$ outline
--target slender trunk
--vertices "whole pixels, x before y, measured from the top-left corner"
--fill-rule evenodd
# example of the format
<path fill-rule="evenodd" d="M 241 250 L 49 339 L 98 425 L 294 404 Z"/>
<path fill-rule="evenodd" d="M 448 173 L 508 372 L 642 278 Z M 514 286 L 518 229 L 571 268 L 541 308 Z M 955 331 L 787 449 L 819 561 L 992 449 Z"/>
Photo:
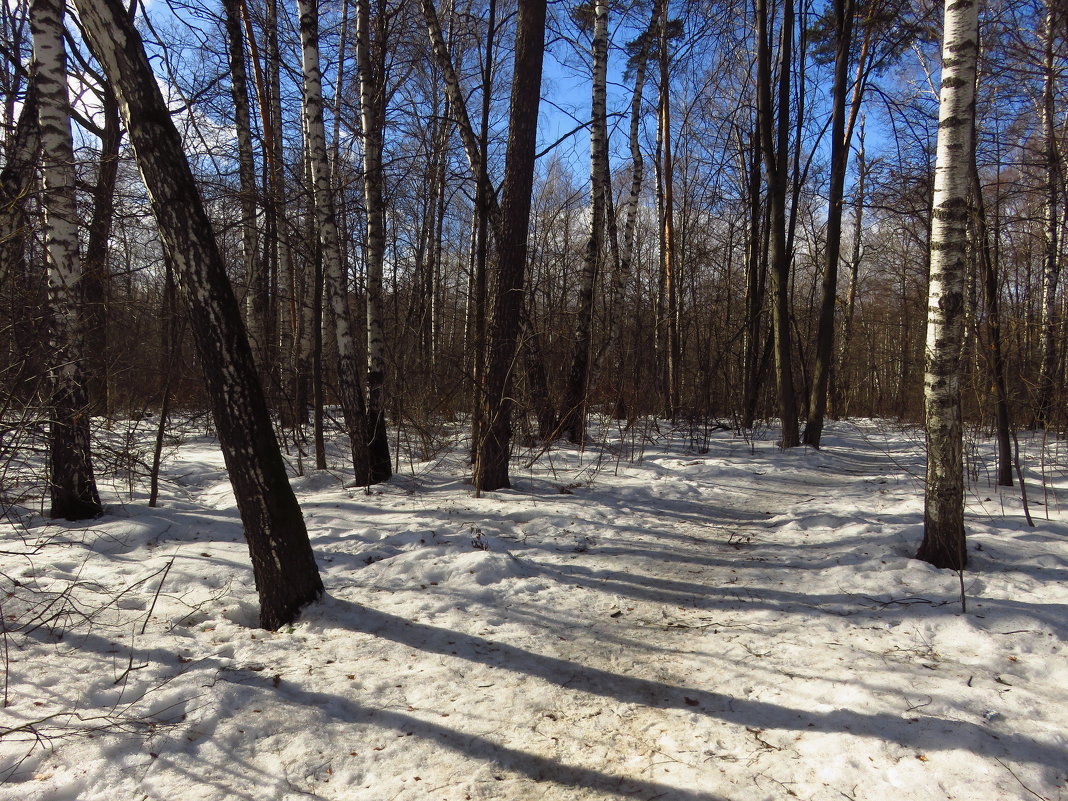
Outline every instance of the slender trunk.
<path fill-rule="evenodd" d="M 265 329 L 261 299 L 263 282 L 259 252 L 257 224 L 257 193 L 246 65 L 245 48 L 241 17 L 243 0 L 223 0 L 228 47 L 228 60 L 231 77 L 231 94 L 234 105 L 234 119 L 238 154 L 242 252 L 244 272 L 245 295 L 244 304 L 246 325 L 254 353 L 260 354 L 264 346 Z"/>
<path fill-rule="evenodd" d="M 488 404 L 485 374 L 487 347 L 487 286 L 490 226 L 500 226 L 499 209 L 494 208 L 496 197 L 489 179 L 487 160 L 496 28 L 496 1 L 489 0 L 487 34 L 482 76 L 483 89 L 477 150 L 473 151 L 465 144 L 471 168 L 475 171 L 476 187 L 474 217 L 474 246 L 473 315 L 472 428 L 471 432 L 472 456 L 477 454 L 485 426 L 484 412 Z M 461 108 L 458 114 L 462 139 L 466 143 L 474 138 L 463 133 L 466 111 Z"/>
<path fill-rule="evenodd" d="M 1035 424 L 1044 427 L 1050 425 L 1058 363 L 1057 310 L 1057 291 L 1060 274 L 1059 243 L 1059 230 L 1063 222 L 1059 215 L 1058 192 L 1060 159 L 1056 140 L 1054 47 L 1055 27 L 1058 21 L 1056 3 L 1050 0 L 1047 9 L 1043 71 L 1043 97 L 1042 118 L 1046 173 L 1045 230 L 1045 252 L 1042 287 L 1041 328 L 1042 332 L 1040 369 Z"/>
<path fill-rule="evenodd" d="M 368 450 L 370 455 L 371 483 L 385 481 L 393 474 L 385 418 L 385 353 L 382 288 L 386 238 L 384 197 L 383 193 L 384 175 L 382 159 L 385 118 L 385 41 L 377 41 L 372 55 L 370 0 L 356 0 L 356 52 L 359 77 L 361 108 L 361 137 L 363 145 L 363 182 L 367 240 L 365 257 L 366 269 L 366 298 L 368 362 L 367 381 Z"/>
<path fill-rule="evenodd" d="M 990 245 L 990 235 L 984 198 L 973 147 L 970 175 L 974 201 L 977 253 L 983 274 L 987 360 L 995 397 L 995 429 L 998 446 L 998 486 L 1013 486 L 1013 455 L 1011 433 L 1011 424 L 1007 388 L 1008 384 L 1004 354 L 999 301 L 1000 289 L 997 260 Z M 994 236 L 998 233 L 995 227 Z"/>
<path fill-rule="evenodd" d="M 608 22 L 608 0 L 595 0 L 592 45 L 592 89 L 590 143 L 591 165 L 591 222 L 580 283 L 576 322 L 575 346 L 565 394 L 561 426 L 572 443 L 583 444 L 586 436 L 586 409 L 595 286 L 604 253 L 605 208 L 607 196 L 611 192 L 608 151 L 607 102 Z"/>
<path fill-rule="evenodd" d="M 814 368 L 807 422 L 804 433 L 804 443 L 816 447 L 820 446 L 827 405 L 828 390 L 834 355 L 835 310 L 837 303 L 838 263 L 840 257 L 845 178 L 848 164 L 849 144 L 846 129 L 846 110 L 849 85 L 849 67 L 854 11 L 854 0 L 834 0 L 836 27 L 836 49 L 831 132 L 831 163 L 824 275 L 820 311 L 817 329 Z"/>
<path fill-rule="evenodd" d="M 673 204 L 673 156 L 670 113 L 671 99 L 670 89 L 669 0 L 660 0 L 659 47 L 660 97 L 658 111 L 658 143 L 661 190 L 660 219 L 660 276 L 661 297 L 659 305 L 660 317 L 657 324 L 661 345 L 661 394 L 664 416 L 673 420 L 678 410 L 679 390 L 678 362 L 679 353 L 674 213 Z"/>
<path fill-rule="evenodd" d="M 938 567 L 962 570 L 967 562 L 964 523 L 963 440 L 960 401 L 966 247 L 977 49 L 978 0 L 946 0 L 943 42 L 942 79 L 931 232 L 929 293 L 926 350 L 925 397 L 928 462 L 925 501 L 924 536 L 917 557 Z"/>
<path fill-rule="evenodd" d="M 52 329 L 52 390 L 49 457 L 51 517 L 79 520 L 100 516 L 102 509 L 94 478 L 90 449 L 89 404 L 85 381 L 84 344 L 84 295 L 82 265 L 79 254 L 73 143 L 67 85 L 67 60 L 64 42 L 64 0 L 32 0 L 30 7 L 34 65 L 38 95 L 38 120 L 41 144 L 45 218 L 44 234 L 47 256 Z"/>
<path fill-rule="evenodd" d="M 744 384 L 742 422 L 744 429 L 753 428 L 764 373 L 763 365 L 768 361 L 763 357 L 767 338 L 763 332 L 762 320 L 765 303 L 767 276 L 767 252 L 768 230 L 766 210 L 762 202 L 761 183 L 761 163 L 762 159 L 761 138 L 755 130 L 750 138 L 748 172 L 748 212 L 749 234 L 746 269 L 746 314 L 744 334 Z M 747 150 L 738 143 L 744 154 Z"/>
<path fill-rule="evenodd" d="M 255 367 L 237 300 L 227 279 L 225 265 L 170 114 L 147 58 L 139 33 L 116 0 L 77 0 L 76 4 L 90 47 L 114 88 L 159 229 L 165 258 L 169 260 L 189 302 L 191 326 L 213 406 L 217 432 L 248 542 L 260 604 L 260 625 L 273 630 L 294 620 L 302 607 L 318 598 L 323 590 L 301 512 L 289 483 Z"/>
<path fill-rule="evenodd" d="M 772 105 L 772 61 L 767 0 L 757 0 L 758 75 L 757 80 L 758 110 L 770 210 L 769 253 L 773 307 L 774 350 L 782 433 L 780 445 L 784 448 L 800 445 L 796 395 L 794 386 L 790 329 L 789 283 L 791 258 L 787 243 L 787 170 L 790 105 L 790 81 L 794 27 L 794 0 L 784 0 L 781 24 L 777 107 Z"/>
<path fill-rule="evenodd" d="M 488 330 L 485 408 L 485 431 L 479 442 L 475 461 L 474 482 L 478 492 L 510 487 L 508 471 L 511 435 L 512 386 L 521 312 L 524 298 L 528 231 L 533 181 L 546 17 L 546 0 L 518 0 L 514 65 L 509 117 L 510 123 L 502 198 L 497 278 L 492 299 L 492 312 Z"/>
<path fill-rule="evenodd" d="M 90 404 L 94 412 L 107 415 L 111 411 L 109 402 L 108 301 L 110 278 L 110 268 L 108 263 L 109 245 L 114 215 L 114 199 L 117 180 L 121 133 L 117 99 L 106 83 L 102 88 L 102 110 L 104 121 L 101 139 L 98 175 L 93 191 L 93 202 L 84 262 L 84 294 L 86 314 L 86 352 L 96 355 L 91 363 L 87 363 L 87 386 Z"/>
<path fill-rule="evenodd" d="M 363 486 L 373 483 L 368 448 L 366 412 L 360 383 L 357 350 L 352 333 L 344 272 L 341 257 L 325 137 L 319 44 L 318 0 L 299 0 L 299 9 L 304 89 L 303 115 L 307 149 L 313 174 L 314 214 L 318 245 L 321 250 L 329 297 L 334 316 L 339 360 L 337 368 L 340 400 L 351 452 L 356 483 Z"/>

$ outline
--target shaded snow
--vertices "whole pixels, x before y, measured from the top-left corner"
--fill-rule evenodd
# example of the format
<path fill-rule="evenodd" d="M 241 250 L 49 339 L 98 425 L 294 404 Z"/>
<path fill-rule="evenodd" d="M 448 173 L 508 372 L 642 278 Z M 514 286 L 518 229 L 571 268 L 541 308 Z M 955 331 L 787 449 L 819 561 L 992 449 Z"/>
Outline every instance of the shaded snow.
<path fill-rule="evenodd" d="M 778 451 L 768 439 L 746 442 L 722 430 L 694 450 L 686 436 L 652 432 L 637 446 L 610 432 L 584 455 L 559 445 L 528 467 L 517 463 L 515 489 L 474 497 L 457 450 L 365 493 L 326 473 L 294 479 L 329 596 L 278 634 L 254 629 L 257 611 L 246 548 L 218 449 L 207 437 L 187 441 L 168 459 L 160 509 L 149 509 L 135 496 L 88 527 L 59 528 L 39 519 L 4 526 L 0 562 L 8 664 L 6 709 L 0 710 L 0 798 L 23 799 L 482 799 L 998 799 L 1068 798 L 1068 664 L 1064 656 L 1068 609 L 1065 458 L 1031 462 L 1032 476 L 1045 472 L 1047 492 L 1030 485 L 1035 528 L 1025 525 L 1017 491 L 987 484 L 989 446 L 977 445 L 970 462 L 978 478 L 969 505 L 971 570 L 963 576 L 968 606 L 962 614 L 958 576 L 912 560 L 922 529 L 921 456 L 915 432 L 863 422 L 829 427 L 824 450 Z"/>

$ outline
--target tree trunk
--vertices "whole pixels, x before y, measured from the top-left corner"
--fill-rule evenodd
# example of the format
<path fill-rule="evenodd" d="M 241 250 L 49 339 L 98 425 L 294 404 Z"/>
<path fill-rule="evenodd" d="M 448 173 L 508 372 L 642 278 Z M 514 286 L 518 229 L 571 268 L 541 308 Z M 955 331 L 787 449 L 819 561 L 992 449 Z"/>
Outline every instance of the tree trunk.
<path fill-rule="evenodd" d="M 302 607 L 318 598 L 323 590 L 302 516 L 289 483 L 258 378 L 237 301 L 227 279 L 223 259 L 181 145 L 181 141 L 147 59 L 140 36 L 116 0 L 77 0 L 76 4 L 90 46 L 119 97 L 122 113 L 159 228 L 163 248 L 189 301 L 191 325 L 210 394 L 218 436 L 244 526 L 260 601 L 260 625 L 273 630 L 295 619 Z"/>
<path fill-rule="evenodd" d="M 361 114 L 361 136 L 363 144 L 363 183 L 367 238 L 365 258 L 368 362 L 367 385 L 368 448 L 370 456 L 370 483 L 377 483 L 387 480 L 392 472 L 385 416 L 385 353 L 382 287 L 386 237 L 383 189 L 384 175 L 382 159 L 385 118 L 385 41 L 375 41 L 375 53 L 372 59 L 370 0 L 357 0 L 356 49 L 360 88 Z"/>
<path fill-rule="evenodd" d="M 51 517 L 82 521 L 103 513 L 94 478 L 90 448 L 89 406 L 85 380 L 82 266 L 78 246 L 78 214 L 76 205 L 73 141 L 69 111 L 67 62 L 64 40 L 64 0 L 32 0 L 30 7 L 34 65 L 38 94 L 37 107 L 43 167 L 45 223 L 44 234 L 47 255 L 52 328 L 52 390 L 49 452 Z"/>
<path fill-rule="evenodd" d="M 299 0 L 300 30 L 302 45 L 304 92 L 303 116 L 307 150 L 312 164 L 315 226 L 325 272 L 329 299 L 335 319 L 335 328 L 339 358 L 338 369 L 339 396 L 352 456 L 356 483 L 362 487 L 374 483 L 368 449 L 367 418 L 360 381 L 356 344 L 353 337 L 347 298 L 346 283 L 341 257 L 325 138 L 319 45 L 318 0 Z"/>
<path fill-rule="evenodd" d="M 1045 233 L 1045 252 L 1042 287 L 1041 327 L 1042 331 L 1040 373 L 1035 418 L 1036 425 L 1042 427 L 1049 425 L 1052 411 L 1058 360 L 1057 335 L 1057 290 L 1060 274 L 1059 243 L 1059 229 L 1063 222 L 1059 216 L 1058 205 L 1060 155 L 1056 141 L 1054 40 L 1057 22 L 1056 3 L 1049 0 L 1047 7 L 1043 72 L 1043 95 L 1042 118 L 1046 168 Z"/>
<path fill-rule="evenodd" d="M 961 352 L 963 333 L 963 286 L 965 266 L 977 48 L 978 0 L 946 0 L 938 135 L 932 215 L 929 297 L 926 348 L 925 397 L 928 458 L 923 541 L 916 556 L 938 567 L 962 570 L 967 562 L 964 523 L 963 439 L 960 402 Z"/>
<path fill-rule="evenodd" d="M 758 73 L 757 78 L 758 111 L 770 211 L 769 254 L 773 308 L 774 351 L 782 431 L 781 448 L 793 447 L 800 444 L 796 395 L 794 386 L 790 329 L 789 279 L 792 258 L 787 245 L 787 218 L 786 199 L 788 183 L 787 166 L 790 106 L 790 83 L 794 21 L 794 0 L 784 0 L 781 26 L 777 108 L 772 106 L 772 61 L 767 0 L 757 0 Z"/>
<path fill-rule="evenodd" d="M 587 390 L 590 361 L 590 347 L 593 318 L 595 285 L 604 253 L 604 231 L 606 219 L 606 201 L 611 191 L 608 146 L 607 108 L 608 0 L 594 0 L 594 12 L 592 46 L 592 89 L 590 142 L 591 164 L 591 221 L 580 284 L 576 323 L 575 346 L 564 400 L 561 426 L 572 443 L 583 444 L 586 438 Z"/>
<path fill-rule="evenodd" d="M 674 211 L 673 175 L 674 171 L 670 113 L 671 99 L 670 87 L 669 0 L 658 0 L 660 13 L 658 36 L 660 91 L 658 110 L 658 131 L 657 140 L 660 198 L 660 290 L 658 304 L 659 317 L 657 327 L 660 356 L 660 387 L 663 415 L 673 420 L 678 410 L 679 392 L 679 353 Z"/>
<path fill-rule="evenodd" d="M 101 138 L 98 175 L 92 194 L 93 202 L 84 262 L 84 292 L 86 316 L 85 352 L 95 354 L 93 361 L 87 364 L 87 387 L 91 408 L 97 413 L 108 415 L 111 411 L 109 400 L 108 301 L 110 278 L 108 259 L 114 212 L 114 199 L 117 180 L 121 135 L 118 102 L 110 88 L 105 84 L 102 88 L 102 110 L 104 122 Z"/>
<path fill-rule="evenodd" d="M 257 222 L 257 193 L 246 65 L 245 42 L 242 30 L 241 12 L 243 0 L 223 0 L 228 47 L 228 61 L 231 77 L 231 94 L 234 105 L 234 120 L 238 152 L 242 255 L 244 268 L 245 300 L 244 304 L 246 325 L 254 353 L 259 354 L 264 346 L 265 328 L 262 298 L 264 282 L 259 254 Z"/>
<path fill-rule="evenodd" d="M 846 128 L 847 97 L 849 86 L 849 66 L 854 16 L 854 0 L 834 0 L 836 27 L 836 48 L 831 131 L 831 163 L 824 275 L 816 341 L 814 368 L 807 422 L 804 433 L 804 443 L 819 448 L 827 405 L 829 381 L 834 357 L 835 310 L 837 303 L 838 266 L 840 258 L 844 189 L 849 150 L 849 139 Z"/>
<path fill-rule="evenodd" d="M 988 362 L 988 367 L 994 390 L 995 414 L 995 432 L 998 445 L 998 458 L 997 483 L 1001 486 L 1013 486 L 1013 458 L 1010 415 L 1007 388 L 1008 384 L 1001 329 L 999 271 L 997 261 L 990 246 L 990 235 L 984 198 L 973 147 L 970 170 L 974 203 L 976 235 L 976 251 L 983 273 Z M 997 226 L 993 236 L 998 237 Z"/>
<path fill-rule="evenodd" d="M 479 442 L 475 461 L 474 482 L 478 492 L 510 487 L 508 468 L 511 434 L 512 391 L 517 343 L 524 297 L 528 231 L 533 181 L 545 29 L 546 0 L 518 0 L 518 12 L 504 184 L 502 192 L 497 278 L 492 296 L 492 312 L 489 323 L 485 389 L 485 431 Z"/>

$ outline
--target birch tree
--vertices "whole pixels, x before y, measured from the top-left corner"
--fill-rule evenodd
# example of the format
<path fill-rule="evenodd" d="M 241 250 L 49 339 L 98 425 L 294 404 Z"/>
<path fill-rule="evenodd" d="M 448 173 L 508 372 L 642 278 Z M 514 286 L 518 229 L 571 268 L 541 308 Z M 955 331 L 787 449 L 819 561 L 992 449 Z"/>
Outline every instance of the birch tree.
<path fill-rule="evenodd" d="M 978 0 L 946 0 L 942 55 L 942 69 L 931 232 L 929 292 L 924 381 L 927 448 L 927 472 L 923 539 L 917 557 L 938 567 L 963 570 L 967 560 L 965 545 L 963 447 L 961 408 L 961 351 L 964 329 L 964 283 L 971 174 L 976 67 L 978 44 Z"/>
<path fill-rule="evenodd" d="M 219 440 L 244 527 L 260 602 L 260 625 L 273 630 L 294 620 L 302 607 L 318 598 L 323 590 L 300 508 L 296 502 L 273 430 L 236 297 L 228 281 L 222 256 L 172 119 L 148 61 L 140 35 L 117 0 L 75 0 L 89 45 L 113 86 L 159 230 L 165 258 L 169 261 L 188 300 L 191 326 L 212 404 Z"/>
<path fill-rule="evenodd" d="M 608 31 L 608 0 L 594 0 L 591 6 L 579 10 L 587 15 L 592 11 L 592 83 L 590 145 L 591 164 L 590 227 L 579 290 L 579 303 L 577 311 L 575 345 L 565 396 L 561 425 L 571 442 L 582 444 L 586 436 L 586 398 L 590 359 L 590 347 L 596 279 L 603 259 L 606 204 L 611 190 L 608 151 L 607 102 Z"/>
<path fill-rule="evenodd" d="M 367 421 L 371 484 L 383 481 L 392 476 L 392 471 L 385 417 L 385 347 L 383 317 L 383 274 L 386 240 L 383 164 L 382 160 L 386 107 L 384 41 L 378 40 L 372 52 L 370 0 L 356 0 L 356 39 L 355 46 L 360 88 L 360 126 L 364 160 L 363 180 L 367 241 L 365 254 L 368 364 L 367 377 Z"/>
<path fill-rule="evenodd" d="M 67 84 L 67 58 L 64 41 L 65 0 L 32 0 L 30 8 L 39 131 L 41 146 L 45 217 L 44 229 L 52 323 L 52 385 L 49 462 L 51 517 L 73 520 L 89 519 L 103 513 L 95 482 L 90 451 L 89 400 L 85 382 L 82 266 L 79 253 L 73 143 Z"/>
<path fill-rule="evenodd" d="M 330 179 L 330 168 L 326 149 L 320 58 L 318 0 L 299 0 L 298 4 L 301 41 L 304 90 L 303 110 L 306 147 L 311 164 L 313 186 L 315 231 L 321 248 L 328 297 L 334 318 L 334 328 L 337 345 L 339 393 L 346 430 L 349 440 L 357 485 L 365 486 L 374 482 L 368 450 L 368 421 L 360 382 L 358 353 L 348 307 L 346 282 L 341 256 Z"/>

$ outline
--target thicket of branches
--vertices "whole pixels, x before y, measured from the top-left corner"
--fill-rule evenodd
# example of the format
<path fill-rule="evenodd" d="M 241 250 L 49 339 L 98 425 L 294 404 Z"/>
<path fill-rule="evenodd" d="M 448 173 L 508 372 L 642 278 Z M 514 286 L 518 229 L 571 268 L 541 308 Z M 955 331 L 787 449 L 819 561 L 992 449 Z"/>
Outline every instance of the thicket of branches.
<path fill-rule="evenodd" d="M 789 80 L 773 112 L 784 133 L 790 370 L 800 419 L 809 417 L 826 262 L 835 4 L 801 0 L 792 29 L 783 32 L 785 4 L 646 1 L 608 5 L 609 200 L 601 250 L 593 255 L 592 303 L 581 292 L 590 236 L 589 95 L 594 4 L 569 3 L 550 7 L 547 65 L 519 349 L 513 366 L 519 428 L 531 437 L 564 436 L 580 320 L 588 315 L 590 339 L 581 405 L 628 417 L 730 418 L 742 425 L 780 414 L 773 329 L 771 184 L 763 160 L 759 119 L 757 13 L 765 7 L 772 81 L 789 68 Z M 369 1 L 368 63 L 380 110 L 385 247 L 380 300 L 385 370 L 381 394 L 389 423 L 425 427 L 470 414 L 476 404 L 497 244 L 488 234 L 486 270 L 480 269 L 478 174 L 463 141 L 459 111 L 427 32 L 427 6 L 436 13 L 490 184 L 498 188 L 504 175 L 515 6 L 513 2 Z M 138 20 L 196 173 L 250 331 L 269 403 L 287 436 L 311 444 L 312 409 L 336 398 L 338 364 L 330 314 L 323 314 L 322 257 L 304 133 L 300 41 L 295 9 L 266 0 L 218 4 L 171 3 Z M 1065 292 L 1058 276 L 1066 251 L 1066 53 L 1064 4 L 1055 0 L 991 1 L 982 8 L 973 225 L 967 277 L 964 415 L 975 424 L 995 425 L 997 399 L 992 336 L 999 336 L 1006 407 L 1013 424 L 1066 428 Z M 827 413 L 920 419 L 934 141 L 937 125 L 939 6 L 866 0 L 851 5 L 853 29 L 848 62 L 849 135 Z M 87 330 L 90 412 L 104 417 L 159 412 L 163 404 L 201 410 L 209 403 L 127 140 L 116 129 L 115 101 L 72 16 L 68 23 Z M 51 344 L 38 182 L 18 182 L 19 134 L 31 64 L 26 2 L 0 7 L 3 48 L 0 93 L 5 222 L 0 287 L 0 439 L 10 455 L 20 422 L 46 420 Z M 367 351 L 368 232 L 362 109 L 356 2 L 320 3 L 321 46 L 332 195 L 359 352 Z M 253 177 L 241 179 L 233 59 L 244 64 Z M 636 169 L 642 169 L 636 207 L 627 204 Z M 238 54 L 226 15 L 241 29 Z M 989 326 L 994 300 L 1000 326 Z"/>

